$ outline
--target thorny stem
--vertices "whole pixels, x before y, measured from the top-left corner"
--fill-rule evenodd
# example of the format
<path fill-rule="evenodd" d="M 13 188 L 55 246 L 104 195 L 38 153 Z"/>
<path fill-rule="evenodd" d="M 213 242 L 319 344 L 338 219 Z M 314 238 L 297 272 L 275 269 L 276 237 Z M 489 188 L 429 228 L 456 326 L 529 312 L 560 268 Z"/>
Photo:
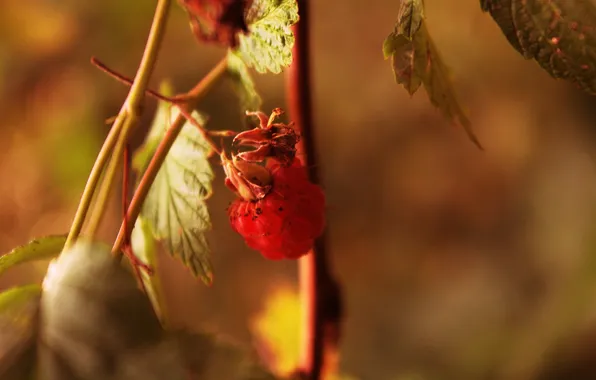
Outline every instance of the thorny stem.
<path fill-rule="evenodd" d="M 303 310 L 301 354 L 299 370 L 304 377 L 310 380 L 318 380 L 331 371 L 333 364 L 330 359 L 334 359 L 339 341 L 342 306 L 340 287 L 332 275 L 327 258 L 326 243 L 326 232 L 315 242 L 312 252 L 299 260 L 299 279 Z M 310 74 L 309 8 L 308 0 L 298 0 L 300 20 L 293 28 L 295 43 L 293 50 L 293 63 L 287 73 L 289 113 L 301 135 L 298 151 L 305 159 L 311 181 L 320 184 L 316 154 L 316 143 L 314 134 L 311 91 L 312 85 Z"/>
<path fill-rule="evenodd" d="M 121 133 L 127 136 L 129 132 L 136 123 L 140 112 L 141 103 L 151 75 L 153 71 L 164 34 L 171 5 L 171 0 L 159 0 L 157 6 L 145 49 L 131 89 L 100 151 L 91 171 L 76 212 L 64 248 L 69 248 L 79 236 L 83 226 L 96 188 L 105 165 L 111 154 L 116 154 L 113 150 Z M 110 181 L 107 175 L 104 180 Z"/>
<path fill-rule="evenodd" d="M 181 112 L 168 128 L 163 138 L 158 146 L 141 179 L 134 193 L 127 212 L 127 216 L 121 226 L 117 237 L 112 249 L 112 254 L 118 258 L 121 258 L 122 254 L 121 250 L 127 236 L 127 232 L 132 230 L 139 214 L 143 203 L 158 172 L 175 140 L 186 122 L 186 118 Z M 227 67 L 227 59 L 224 58 L 192 89 L 186 94 L 188 101 L 183 107 L 187 113 L 191 111 L 205 94 L 226 71 Z"/>

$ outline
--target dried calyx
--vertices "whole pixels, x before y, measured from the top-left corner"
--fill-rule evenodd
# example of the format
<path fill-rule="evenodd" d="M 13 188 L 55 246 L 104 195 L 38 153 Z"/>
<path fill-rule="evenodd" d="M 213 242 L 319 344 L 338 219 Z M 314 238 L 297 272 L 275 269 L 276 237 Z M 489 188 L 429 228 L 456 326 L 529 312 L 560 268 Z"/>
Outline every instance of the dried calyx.
<path fill-rule="evenodd" d="M 221 158 L 226 176 L 225 184 L 241 198 L 252 201 L 262 199 L 271 191 L 272 185 L 271 175 L 268 169 L 258 163 L 264 163 L 267 159 L 272 158 L 283 166 L 290 166 L 296 155 L 296 145 L 300 138 L 294 129 L 292 124 L 274 123 L 275 119 L 284 112 L 279 108 L 275 108 L 269 117 L 261 112 L 246 112 L 250 116 L 255 116 L 260 120 L 260 125 L 253 129 L 239 133 L 234 139 L 232 143 L 234 147 L 250 147 L 254 149 L 233 154 L 231 160 L 223 153 Z"/>
<path fill-rule="evenodd" d="M 222 154 L 221 158 L 226 176 L 225 184 L 240 197 L 246 200 L 256 200 L 261 199 L 267 195 L 271 189 L 271 184 L 272 180 L 269 171 L 264 167 L 255 163 L 248 162 L 233 156 L 232 160 Z"/>
<path fill-rule="evenodd" d="M 293 160 L 296 154 L 296 145 L 299 141 L 300 137 L 293 128 L 293 124 L 273 123 L 283 112 L 280 108 L 276 108 L 272 112 L 268 118 L 263 112 L 246 112 L 250 116 L 255 116 L 259 118 L 260 124 L 257 128 L 239 133 L 232 142 L 236 146 L 251 147 L 255 149 L 253 150 L 238 153 L 238 157 L 251 162 L 262 162 L 267 158 L 276 158 L 282 165 L 289 166 Z"/>

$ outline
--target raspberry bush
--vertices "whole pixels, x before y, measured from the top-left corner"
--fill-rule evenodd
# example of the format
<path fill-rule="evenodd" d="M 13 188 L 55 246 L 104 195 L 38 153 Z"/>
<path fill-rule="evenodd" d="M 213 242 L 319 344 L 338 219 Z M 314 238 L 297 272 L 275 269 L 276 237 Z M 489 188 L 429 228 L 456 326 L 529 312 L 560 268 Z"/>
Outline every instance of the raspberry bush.
<path fill-rule="evenodd" d="M 342 298 L 325 253 L 326 197 L 317 170 L 309 70 L 309 2 L 305 0 L 179 0 L 178 5 L 187 13 L 190 31 L 200 43 L 223 48 L 222 59 L 189 91 L 177 93 L 166 84 L 158 92 L 147 87 L 159 54 L 173 1 L 158 0 L 153 22 L 136 75 L 132 80 L 93 57 L 92 62 L 101 70 L 131 88 L 118 114 L 110 119 L 112 125 L 90 174 L 67 235 L 40 237 L 0 257 L 0 272 L 27 261 L 54 258 L 43 283 L 15 288 L 0 294 L 0 354 L 0 378 L 5 379 L 251 379 L 276 379 L 251 351 L 217 339 L 212 334 L 191 332 L 170 324 L 156 269 L 156 252 L 158 242 L 208 286 L 214 281 L 207 231 L 211 229 L 210 211 L 206 203 L 213 191 L 213 181 L 223 181 L 234 198 L 227 210 L 231 229 L 241 236 L 246 245 L 271 261 L 299 259 L 305 308 L 303 362 L 291 378 L 319 380 L 327 360 L 337 352 L 341 334 Z M 481 9 L 492 16 L 512 46 L 527 59 L 534 59 L 554 77 L 569 80 L 588 92 L 595 93 L 594 28 L 596 6 L 583 2 L 534 0 L 520 1 L 480 0 Z M 430 100 L 449 121 L 461 125 L 474 145 L 482 147 L 448 77 L 448 67 L 431 37 L 423 0 L 402 0 L 399 6 L 396 26 L 381 46 L 385 59 L 390 58 L 395 80 L 412 95 L 423 85 Z M 231 130 L 210 120 L 200 101 L 224 77 L 237 92 L 245 130 Z M 262 99 L 251 76 L 255 74 L 277 74 L 286 71 L 289 93 L 287 123 L 281 122 L 282 108 L 275 108 L 269 116 L 261 111 Z M 122 223 L 111 248 L 95 238 L 118 173 L 123 174 Z M 143 144 L 131 155 L 130 136 L 141 120 L 144 99 L 149 97 L 159 100 L 158 110 Z M 209 362 L 226 361 L 226 374 L 212 375 Z M 225 176 L 217 179 L 213 164 L 222 166 Z M 120 264 L 125 256 L 133 268 L 129 273 Z M 128 191 L 132 176 L 136 177 L 130 201 Z"/>

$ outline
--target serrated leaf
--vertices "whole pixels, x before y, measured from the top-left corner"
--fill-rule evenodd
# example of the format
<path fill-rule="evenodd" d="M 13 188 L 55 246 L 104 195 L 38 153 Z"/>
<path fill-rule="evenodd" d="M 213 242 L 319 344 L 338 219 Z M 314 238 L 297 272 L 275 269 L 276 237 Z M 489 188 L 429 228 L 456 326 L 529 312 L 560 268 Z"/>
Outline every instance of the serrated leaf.
<path fill-rule="evenodd" d="M 489 12 L 507 38 L 511 45 L 527 59 L 533 59 L 554 78 L 567 80 L 575 84 L 587 93 L 596 94 L 596 31 L 593 26 L 596 22 L 596 4 L 591 0 L 481 0 L 481 7 L 483 11 Z"/>
<path fill-rule="evenodd" d="M 232 82 L 233 87 L 239 98 L 240 102 L 240 106 L 243 116 L 246 111 L 257 111 L 261 108 L 262 100 L 257 92 L 252 78 L 244 61 L 235 54 L 228 52 L 227 59 L 227 73 Z M 244 116 L 242 120 L 246 120 Z"/>
<path fill-rule="evenodd" d="M 59 255 L 66 241 L 66 235 L 52 235 L 32 240 L 26 244 L 15 248 L 11 251 L 1 256 L 0 257 L 0 274 L 4 272 L 8 269 L 16 265 L 27 262 L 38 260 L 50 259 Z"/>
<path fill-rule="evenodd" d="M 141 214 L 149 223 L 156 239 L 162 243 L 170 254 L 179 257 L 195 276 L 200 276 L 203 281 L 209 285 L 212 281 L 212 267 L 210 259 L 210 250 L 205 234 L 211 227 L 210 216 L 205 202 L 212 192 L 212 182 L 214 175 L 208 159 L 212 152 L 210 147 L 196 127 L 187 121 L 165 159 L 145 200 Z M 167 128 L 177 116 L 180 111 L 161 101 L 146 143 L 151 144 L 152 139 L 161 140 Z M 191 114 L 200 124 L 204 124 L 205 118 L 195 111 Z"/>
<path fill-rule="evenodd" d="M 404 87 L 410 95 L 414 94 L 420 86 L 424 86 L 431 102 L 435 107 L 439 108 L 444 116 L 452 122 L 460 124 L 463 128 L 472 142 L 481 149 L 483 148 L 472 130 L 471 123 L 460 105 L 449 77 L 448 70 L 441 57 L 427 29 L 424 14 L 424 6 L 422 0 L 403 0 L 400 5 L 397 22 L 394 30 L 385 40 L 383 46 L 383 52 L 386 59 L 390 57 L 396 82 Z"/>
<path fill-rule="evenodd" d="M 239 45 L 233 52 L 239 56 L 248 66 L 253 68 L 260 73 L 270 72 L 277 74 L 292 63 L 292 48 L 294 44 L 294 37 L 291 26 L 299 20 L 297 0 L 254 0 L 246 16 L 249 31 L 248 35 L 239 35 Z"/>
<path fill-rule="evenodd" d="M 147 294 L 153 305 L 153 308 L 161 321 L 165 321 L 165 307 L 160 278 L 157 274 L 158 268 L 156 243 L 149 223 L 141 217 L 138 217 L 131 235 L 131 243 L 134 254 L 144 263 L 150 266 L 153 270 L 154 274 L 150 275 L 144 271 L 141 271 L 141 275 Z"/>
<path fill-rule="evenodd" d="M 38 314 L 41 295 L 41 287 L 36 284 L 8 289 L 0 294 L 0 378 L 7 380 L 21 380 L 30 376 L 34 365 L 35 355 L 35 341 L 38 330 Z"/>
<path fill-rule="evenodd" d="M 40 325 L 44 327 L 40 332 L 40 344 L 38 350 L 38 380 L 155 380 L 164 379 L 181 380 L 186 378 L 182 358 L 177 348 L 177 343 L 163 330 L 152 309 L 150 302 L 140 290 L 131 274 L 110 256 L 110 248 L 103 244 L 85 241 L 80 239 L 73 247 L 63 252 L 51 266 L 44 281 L 41 302 Z"/>

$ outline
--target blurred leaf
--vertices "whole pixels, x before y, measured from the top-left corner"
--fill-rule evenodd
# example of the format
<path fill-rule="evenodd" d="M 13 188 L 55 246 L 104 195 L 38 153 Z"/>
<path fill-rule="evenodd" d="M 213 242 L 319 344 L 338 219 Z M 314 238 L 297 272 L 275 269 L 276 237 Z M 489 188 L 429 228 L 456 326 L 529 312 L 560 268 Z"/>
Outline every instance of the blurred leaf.
<path fill-rule="evenodd" d="M 144 203 L 141 214 L 150 225 L 156 239 L 163 243 L 171 254 L 179 257 L 195 276 L 200 276 L 205 283 L 210 284 L 212 280 L 212 270 L 209 245 L 204 234 L 211 228 L 210 216 L 205 202 L 212 192 L 212 182 L 214 175 L 207 157 L 212 153 L 210 147 L 196 127 L 187 122 L 183 127 L 178 137 L 171 148 L 160 169 Z M 161 101 L 145 146 L 150 146 L 161 140 L 166 130 L 180 112 Z M 204 124 L 205 118 L 195 111 L 191 114 L 199 123 Z M 140 162 L 134 163 L 139 168 Z"/>
<path fill-rule="evenodd" d="M 35 358 L 35 341 L 37 334 L 38 313 L 41 294 L 41 289 L 39 285 L 28 285 L 7 290 L 0 294 L 0 378 L 4 380 L 18 380 L 25 379 L 31 376 Z"/>
<path fill-rule="evenodd" d="M 199 41 L 210 42 L 215 42 L 228 47 L 236 47 L 238 42 L 237 37 L 237 33 L 244 33 L 248 32 L 247 26 L 244 17 L 246 0 L 180 0 L 179 2 L 186 10 L 190 19 L 191 28 L 195 36 Z"/>
<path fill-rule="evenodd" d="M 444 116 L 451 121 L 459 123 L 463 128 L 472 142 L 481 149 L 483 148 L 472 130 L 471 123 L 459 103 L 449 77 L 448 69 L 442 60 L 427 30 L 424 15 L 424 8 L 422 0 L 403 0 L 400 5 L 396 27 L 392 33 L 385 40 L 383 46 L 383 52 L 386 59 L 391 58 L 394 73 L 397 83 L 402 84 L 411 96 L 423 83 L 432 104 L 440 109 Z"/>
<path fill-rule="evenodd" d="M 155 311 L 162 322 L 164 322 L 166 317 L 163 312 L 165 312 L 163 295 L 161 291 L 161 283 L 160 278 L 157 274 L 157 249 L 151 228 L 147 221 L 140 216 L 136 222 L 131 235 L 131 242 L 134 253 L 140 260 L 150 266 L 153 270 L 154 274 L 150 276 L 145 271 L 141 271 L 141 274 L 147 294 L 153 305 Z"/>
<path fill-rule="evenodd" d="M 184 355 L 187 367 L 194 378 L 205 380 L 276 380 L 276 378 L 260 364 L 255 353 L 247 348 L 231 341 L 208 333 L 198 333 L 178 332 L 180 346 Z"/>
<path fill-rule="evenodd" d="M 593 27 L 596 23 L 596 4 L 591 0 L 481 0 L 481 8 L 489 13 L 504 33 L 511 45 L 527 59 L 535 59 L 552 77 L 568 80 L 587 92 L 596 95 L 596 31 Z"/>
<path fill-rule="evenodd" d="M 112 259 L 109 247 L 102 244 L 79 240 L 72 248 L 63 252 L 51 266 L 44 281 L 41 305 L 41 340 L 43 344 L 39 346 L 38 357 L 39 380 L 96 380 L 141 380 L 164 379 L 181 380 L 186 378 L 182 359 L 177 348 L 177 342 L 167 336 L 156 317 L 147 298 L 137 287 L 135 280 L 119 263 Z"/>
<path fill-rule="evenodd" d="M 227 75 L 231 78 L 233 86 L 240 99 L 240 107 L 242 112 L 249 111 L 257 111 L 261 108 L 262 100 L 257 92 L 252 78 L 244 61 L 234 54 L 228 53 L 227 59 L 228 67 Z M 244 116 L 243 120 L 247 119 Z"/>
<path fill-rule="evenodd" d="M 249 66 L 261 73 L 271 72 L 277 74 L 292 63 L 292 48 L 294 44 L 294 36 L 291 29 L 292 25 L 299 21 L 297 0 L 253 0 L 252 6 L 248 11 L 246 17 L 250 33 L 246 35 L 239 35 L 239 47 L 233 51 Z"/>
<path fill-rule="evenodd" d="M 52 235 L 32 240 L 26 244 L 15 248 L 11 251 L 1 256 L 0 257 L 0 274 L 4 272 L 8 269 L 16 265 L 26 262 L 53 258 L 59 255 L 66 241 L 66 235 Z"/>
<path fill-rule="evenodd" d="M 486 12 L 489 11 L 501 29 L 512 46 L 520 53 L 525 56 L 524 52 L 517 35 L 517 31 L 514 23 L 511 11 L 511 4 L 512 0 L 481 0 L 481 9 Z"/>

